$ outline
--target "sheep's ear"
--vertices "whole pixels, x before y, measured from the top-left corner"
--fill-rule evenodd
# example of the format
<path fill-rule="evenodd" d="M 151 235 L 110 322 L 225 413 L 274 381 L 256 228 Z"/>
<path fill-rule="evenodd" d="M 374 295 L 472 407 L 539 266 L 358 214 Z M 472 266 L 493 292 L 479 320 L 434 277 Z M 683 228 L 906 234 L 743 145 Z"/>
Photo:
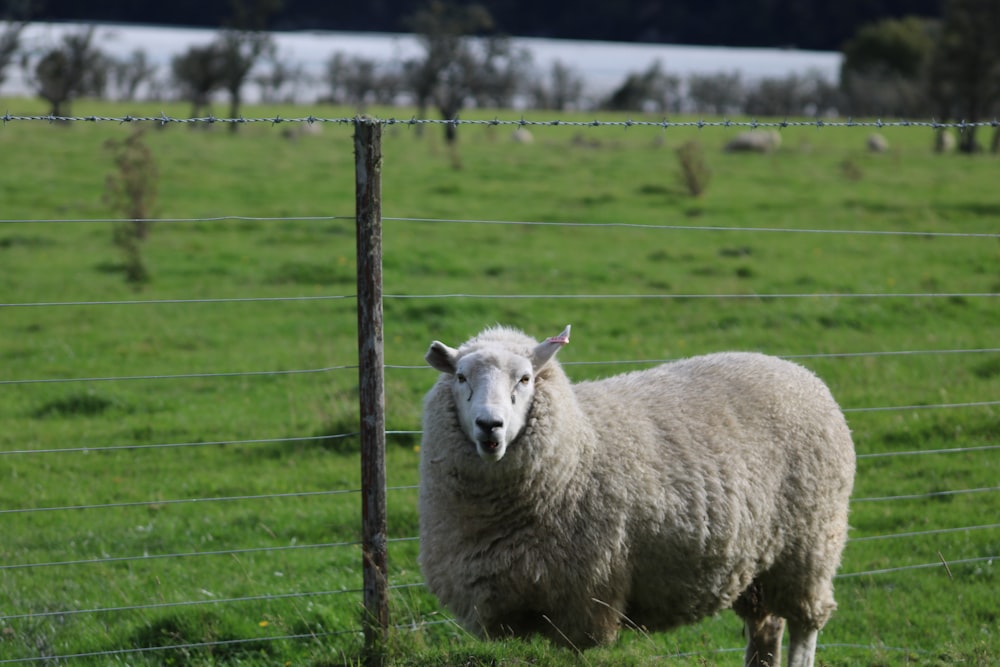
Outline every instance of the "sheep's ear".
<path fill-rule="evenodd" d="M 534 348 L 531 358 L 533 369 L 537 372 L 554 356 L 562 346 L 569 343 L 571 326 L 567 325 L 563 332 L 556 336 L 551 337 L 541 343 Z"/>
<path fill-rule="evenodd" d="M 426 354 L 425 359 L 430 366 L 443 373 L 454 374 L 456 370 L 457 350 L 450 347 L 438 341 L 434 341 L 431 345 Z"/>

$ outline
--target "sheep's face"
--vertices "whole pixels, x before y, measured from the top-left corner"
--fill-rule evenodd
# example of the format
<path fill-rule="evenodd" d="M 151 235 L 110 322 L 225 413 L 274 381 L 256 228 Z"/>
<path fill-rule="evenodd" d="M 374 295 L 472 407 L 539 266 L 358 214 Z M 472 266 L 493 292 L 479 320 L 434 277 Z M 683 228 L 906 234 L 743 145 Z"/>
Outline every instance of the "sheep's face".
<path fill-rule="evenodd" d="M 500 344 L 482 346 L 464 354 L 437 341 L 432 344 L 425 358 L 430 365 L 448 375 L 454 402 L 462 430 L 474 445 L 479 456 L 485 461 L 496 462 L 503 458 L 510 443 L 514 441 L 524 428 L 534 395 L 536 378 L 539 371 L 569 339 L 569 327 L 560 335 L 537 345 L 528 357 L 512 352 Z"/>

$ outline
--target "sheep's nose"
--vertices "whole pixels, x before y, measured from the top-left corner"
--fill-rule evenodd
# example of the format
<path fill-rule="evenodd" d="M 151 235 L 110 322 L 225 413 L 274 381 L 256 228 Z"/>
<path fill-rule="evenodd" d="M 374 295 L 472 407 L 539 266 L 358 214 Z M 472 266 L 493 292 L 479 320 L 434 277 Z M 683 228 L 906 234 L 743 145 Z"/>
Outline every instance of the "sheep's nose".
<path fill-rule="evenodd" d="M 475 423 L 481 430 L 488 432 L 503 427 L 503 421 L 498 419 L 476 418 Z"/>

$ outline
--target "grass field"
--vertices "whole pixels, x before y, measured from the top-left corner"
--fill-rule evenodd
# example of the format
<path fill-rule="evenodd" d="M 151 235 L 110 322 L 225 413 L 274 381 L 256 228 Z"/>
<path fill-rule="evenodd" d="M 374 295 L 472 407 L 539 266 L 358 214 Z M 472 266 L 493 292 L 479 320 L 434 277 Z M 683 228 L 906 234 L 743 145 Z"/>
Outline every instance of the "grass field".
<path fill-rule="evenodd" d="M 250 665 L 355 663 L 360 656 L 360 509 L 357 442 L 337 436 L 357 430 L 353 139 L 350 125 L 325 125 L 319 134 L 286 136 L 290 125 L 247 125 L 233 136 L 223 128 L 149 127 L 144 136 L 159 166 L 158 219 L 141 251 L 153 279 L 139 292 L 125 281 L 110 222 L 66 222 L 120 217 L 103 200 L 105 180 L 113 166 L 104 142 L 125 137 L 133 128 L 113 123 L 12 122 L 0 128 L 0 382 L 0 662 L 94 664 Z M 851 533 L 837 589 L 840 608 L 820 637 L 820 665 L 989 665 L 1000 655 L 997 609 L 1000 503 L 999 205 L 996 156 L 934 155 L 927 129 L 886 129 L 890 152 L 867 154 L 864 129 L 789 128 L 774 155 L 725 154 L 721 148 L 737 129 L 533 128 L 534 143 L 514 144 L 508 127 L 461 127 L 457 158 L 443 145 L 441 127 L 389 127 L 384 132 L 383 204 L 388 430 L 418 431 L 421 399 L 436 377 L 421 361 L 432 338 L 455 344 L 496 321 L 516 325 L 541 338 L 573 324 L 574 340 L 559 356 L 574 379 L 606 375 L 661 360 L 728 348 L 794 356 L 821 375 L 847 412 L 860 458 Z M 730 611 L 670 634 L 624 633 L 619 643 L 578 657 L 540 642 L 479 643 L 454 626 L 422 587 L 416 560 L 418 436 L 392 432 L 388 452 L 390 557 L 393 665 L 739 664 L 740 624 Z M 713 177 L 703 197 L 691 198 L 680 184 L 675 149 L 689 139 L 700 143 Z M 184 107 L 91 105 L 79 102 L 75 114 L 185 116 Z M 246 116 L 350 116 L 341 109 L 259 108 Z M 472 224 L 456 221 L 626 223 L 632 227 Z M 11 116 L 45 111 L 36 101 L 4 100 Z M 901 234 L 815 233 L 795 230 L 906 232 Z M 443 297 L 452 294 L 533 296 L 529 298 Z"/>

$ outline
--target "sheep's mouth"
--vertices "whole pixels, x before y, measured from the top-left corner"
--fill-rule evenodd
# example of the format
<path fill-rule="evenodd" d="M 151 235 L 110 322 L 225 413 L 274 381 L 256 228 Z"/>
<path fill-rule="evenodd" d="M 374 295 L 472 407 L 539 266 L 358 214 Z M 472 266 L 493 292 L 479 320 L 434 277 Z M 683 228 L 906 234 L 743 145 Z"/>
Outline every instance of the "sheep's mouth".
<path fill-rule="evenodd" d="M 501 442 L 494 440 L 488 440 L 484 439 L 478 441 L 479 446 L 485 451 L 490 452 L 496 452 L 501 446 Z"/>
<path fill-rule="evenodd" d="M 495 440 L 476 440 L 477 452 L 480 458 L 489 462 L 497 462 L 503 457 L 505 450 L 503 443 Z"/>

